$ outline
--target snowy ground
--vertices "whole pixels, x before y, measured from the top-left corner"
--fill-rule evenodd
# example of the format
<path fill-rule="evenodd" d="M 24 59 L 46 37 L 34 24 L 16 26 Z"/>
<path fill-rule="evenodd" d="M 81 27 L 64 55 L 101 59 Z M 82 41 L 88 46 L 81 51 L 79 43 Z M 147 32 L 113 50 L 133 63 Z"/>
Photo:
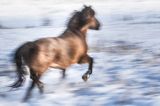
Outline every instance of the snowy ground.
<path fill-rule="evenodd" d="M 0 106 L 14 106 L 12 105 L 21 106 L 63 106 L 160 106 L 160 45 L 160 1 L 156 0 L 78 0 L 24 0 L 1 0 L 0 3 Z M 7 86 L 15 81 L 15 69 L 11 61 L 12 59 L 14 50 L 21 44 L 26 41 L 34 40 L 42 37 L 57 36 L 65 29 L 65 24 L 67 20 L 71 15 L 74 10 L 79 10 L 83 4 L 90 4 L 97 12 L 97 16 L 103 25 L 100 31 L 88 31 L 89 54 L 95 59 L 94 72 L 87 83 L 82 81 L 81 76 L 87 71 L 87 65 L 74 65 L 68 68 L 66 81 L 60 79 L 61 75 L 59 70 L 51 69 L 43 76 L 42 80 L 45 84 L 45 93 L 42 95 L 39 94 L 38 89 L 34 89 L 32 98 L 26 103 L 21 103 L 21 99 L 22 99 L 30 82 L 28 76 L 26 76 L 28 79 L 22 88 L 11 90 Z"/>

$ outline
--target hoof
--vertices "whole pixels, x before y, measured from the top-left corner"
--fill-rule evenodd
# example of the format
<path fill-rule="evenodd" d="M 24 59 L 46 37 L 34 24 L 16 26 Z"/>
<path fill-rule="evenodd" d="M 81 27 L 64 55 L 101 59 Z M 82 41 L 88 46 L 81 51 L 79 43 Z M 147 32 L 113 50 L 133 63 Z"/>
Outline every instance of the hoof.
<path fill-rule="evenodd" d="M 21 102 L 23 103 L 27 102 L 30 96 L 31 95 L 26 95 L 22 100 Z"/>
<path fill-rule="evenodd" d="M 90 75 L 88 74 L 84 74 L 82 77 L 83 80 L 86 81 L 89 79 Z"/>
<path fill-rule="evenodd" d="M 24 98 L 24 100 L 23 98 L 21 102 L 23 103 L 27 102 L 27 98 Z"/>

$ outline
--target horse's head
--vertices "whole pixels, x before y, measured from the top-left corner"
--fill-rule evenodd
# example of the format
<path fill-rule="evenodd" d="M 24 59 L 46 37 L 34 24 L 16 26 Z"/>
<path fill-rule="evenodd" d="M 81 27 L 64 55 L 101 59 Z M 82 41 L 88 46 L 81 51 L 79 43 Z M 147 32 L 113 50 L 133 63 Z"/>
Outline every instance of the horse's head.
<path fill-rule="evenodd" d="M 90 7 L 92 6 L 88 6 L 84 5 L 84 7 L 81 12 L 82 16 L 81 15 L 82 20 L 86 27 L 87 25 L 89 29 L 99 30 L 100 26 L 100 22 L 96 19 L 95 15 L 95 11 Z"/>
<path fill-rule="evenodd" d="M 98 20 L 97 20 L 95 16 L 95 11 L 90 7 L 92 6 L 84 6 L 84 8 L 80 11 L 75 11 L 73 15 L 70 19 L 68 23 L 67 27 L 72 30 L 82 30 L 91 29 L 98 30 L 100 28 L 100 24 Z"/>

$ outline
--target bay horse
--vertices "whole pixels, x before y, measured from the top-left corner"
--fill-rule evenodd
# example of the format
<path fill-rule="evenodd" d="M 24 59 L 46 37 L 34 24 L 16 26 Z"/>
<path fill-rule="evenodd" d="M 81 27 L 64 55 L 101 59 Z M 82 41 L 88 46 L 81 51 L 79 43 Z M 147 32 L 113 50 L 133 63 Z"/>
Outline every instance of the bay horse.
<path fill-rule="evenodd" d="M 30 97 L 32 89 L 33 89 L 35 85 L 37 85 L 41 93 L 43 92 L 43 84 L 40 80 L 41 77 L 44 72 L 50 67 L 57 68 L 62 70 L 62 77 L 65 78 L 65 76 L 66 68 L 72 64 L 79 63 L 77 64 L 88 63 L 89 65 L 88 70 L 82 77 L 83 81 L 87 81 L 89 77 L 92 73 L 93 62 L 93 58 L 88 55 L 87 52 L 88 48 L 86 40 L 86 36 L 87 32 L 88 29 L 99 30 L 100 26 L 100 22 L 96 19 L 95 15 L 95 11 L 93 10 L 91 6 L 83 6 L 82 10 L 74 12 L 73 16 L 68 21 L 66 30 L 59 36 L 58 37 L 54 37 L 42 38 L 35 41 L 27 42 L 22 45 L 17 49 L 15 53 L 14 60 L 16 65 L 17 71 L 18 80 L 12 85 L 13 89 L 21 86 L 25 80 L 25 71 L 23 68 L 23 64 L 27 65 L 30 71 L 30 77 L 32 80 L 30 87 L 29 87 L 23 100 L 25 101 Z"/>

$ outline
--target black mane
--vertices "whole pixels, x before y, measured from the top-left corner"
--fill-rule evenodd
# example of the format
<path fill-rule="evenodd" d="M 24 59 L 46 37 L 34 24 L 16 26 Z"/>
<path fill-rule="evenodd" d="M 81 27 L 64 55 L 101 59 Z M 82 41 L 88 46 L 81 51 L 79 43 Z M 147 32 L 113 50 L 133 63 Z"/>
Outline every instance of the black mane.
<path fill-rule="evenodd" d="M 83 16 L 82 18 L 82 13 L 78 11 L 77 11 L 73 13 L 73 15 L 69 20 L 67 26 L 68 29 L 75 30 L 79 30 L 81 28 L 83 28 L 81 27 L 85 24 L 84 23 L 82 20 Z"/>

